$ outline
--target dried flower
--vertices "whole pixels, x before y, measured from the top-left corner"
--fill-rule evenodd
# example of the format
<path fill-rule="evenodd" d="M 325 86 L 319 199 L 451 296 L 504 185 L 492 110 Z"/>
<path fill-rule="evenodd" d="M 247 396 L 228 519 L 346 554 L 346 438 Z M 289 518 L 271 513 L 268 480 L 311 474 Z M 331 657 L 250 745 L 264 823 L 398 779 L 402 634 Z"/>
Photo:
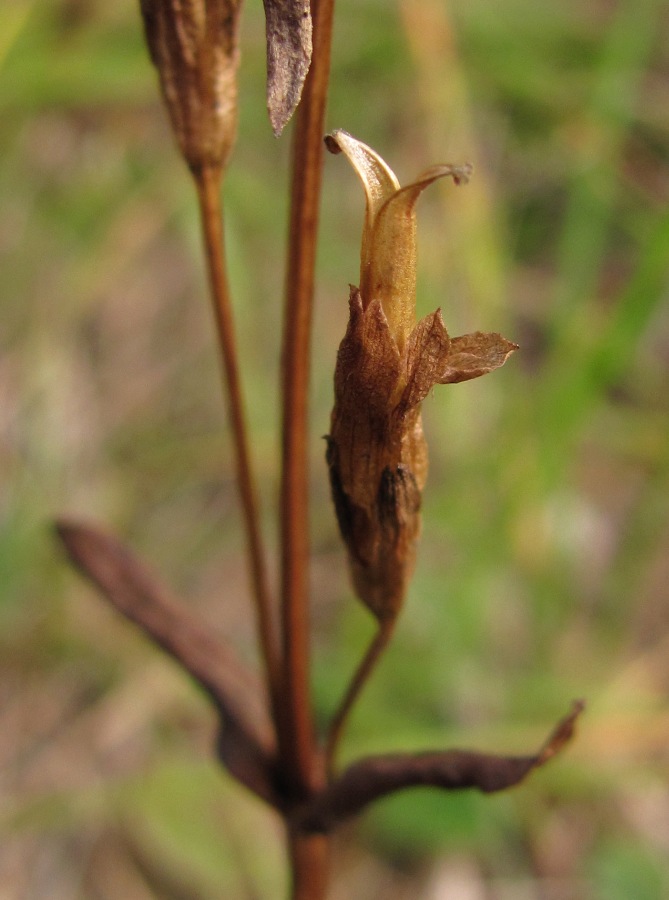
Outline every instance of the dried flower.
<path fill-rule="evenodd" d="M 207 167 L 220 170 L 225 168 L 236 137 L 237 119 L 237 70 L 239 62 L 238 39 L 241 0 L 140 0 L 147 42 L 152 60 L 158 69 L 163 96 L 180 149 L 189 167 L 196 173 Z"/>
<path fill-rule="evenodd" d="M 381 622 L 395 618 L 402 604 L 415 561 L 415 549 L 420 530 L 421 493 L 427 477 L 427 450 L 420 417 L 420 405 L 434 385 L 464 381 L 483 375 L 502 365 L 516 346 L 499 335 L 478 332 L 450 339 L 438 310 L 416 323 L 416 234 L 415 203 L 422 190 L 440 177 L 449 176 L 457 183 L 467 181 L 472 167 L 444 165 L 433 167 L 403 188 L 392 171 L 373 150 L 343 131 L 335 131 L 325 139 L 331 152 L 344 152 L 362 181 L 367 201 L 362 240 L 360 288 L 351 287 L 349 324 L 338 353 L 335 375 L 335 400 L 328 443 L 328 460 L 333 496 L 340 529 L 347 547 L 354 586 L 360 598 Z"/>

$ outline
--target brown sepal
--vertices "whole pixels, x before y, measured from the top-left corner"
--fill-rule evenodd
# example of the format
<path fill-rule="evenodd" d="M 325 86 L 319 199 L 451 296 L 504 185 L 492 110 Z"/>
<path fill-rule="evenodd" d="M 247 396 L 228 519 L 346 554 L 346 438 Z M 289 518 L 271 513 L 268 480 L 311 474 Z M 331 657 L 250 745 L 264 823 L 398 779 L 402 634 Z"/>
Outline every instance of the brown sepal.
<path fill-rule="evenodd" d="M 446 367 L 437 381 L 442 384 L 458 383 L 479 377 L 486 374 L 503 365 L 511 354 L 518 349 L 518 345 L 509 341 L 497 333 L 476 332 L 451 339 L 451 348 Z"/>
<path fill-rule="evenodd" d="M 517 785 L 531 772 L 551 759 L 573 737 L 576 721 L 585 706 L 581 700 L 573 704 L 571 712 L 560 721 L 540 750 L 536 754 L 525 756 L 503 756 L 456 749 L 452 750 L 412 754 L 400 753 L 368 757 L 353 763 L 303 812 L 303 828 L 313 831 L 328 831 L 344 820 L 358 813 L 372 802 L 400 790 L 420 786 L 427 786 L 450 790 L 474 788 L 486 793 L 497 792 Z"/>
<path fill-rule="evenodd" d="M 389 432 L 390 427 L 389 414 L 401 371 L 401 363 L 398 351 L 390 335 L 380 302 L 373 302 L 364 310 L 358 288 L 351 287 L 349 306 L 350 315 L 347 330 L 339 348 L 334 378 L 335 402 L 331 425 L 331 438 L 337 447 L 339 473 L 344 490 L 359 504 L 366 506 L 375 503 L 380 476 L 396 448 L 390 448 L 389 443 L 396 443 Z"/>
<path fill-rule="evenodd" d="M 408 339 L 405 354 L 406 376 L 406 384 L 400 404 L 401 409 L 408 410 L 421 403 L 440 378 L 449 361 L 452 343 L 444 325 L 440 310 L 425 317 L 415 326 Z"/>
<path fill-rule="evenodd" d="M 397 408 L 404 386 L 402 379 L 403 360 L 389 330 L 381 303 L 373 299 L 364 309 L 359 289 L 351 287 L 349 327 L 339 348 L 335 376 L 335 406 L 333 410 L 327 457 L 334 501 L 341 532 L 347 546 L 354 586 L 359 597 L 379 620 L 393 618 L 399 611 L 415 561 L 415 545 L 420 529 L 420 485 L 414 468 L 424 471 L 425 452 L 418 412 Z"/>
<path fill-rule="evenodd" d="M 384 307 L 377 298 L 366 299 L 359 289 L 352 286 L 350 291 L 348 327 L 338 352 L 335 374 L 335 398 L 327 454 L 333 498 L 341 533 L 347 546 L 354 586 L 357 594 L 380 621 L 395 617 L 402 603 L 414 565 L 416 544 L 420 531 L 421 492 L 426 482 L 428 462 L 419 406 L 435 384 L 462 381 L 483 375 L 501 365 L 517 346 L 496 334 L 477 333 L 450 339 L 438 309 L 413 327 L 400 351 L 391 331 Z"/>
<path fill-rule="evenodd" d="M 312 27 L 310 0 L 263 0 L 266 20 L 267 62 L 267 103 L 270 120 L 274 133 L 278 138 L 299 103 L 305 78 L 309 69 L 312 55 Z"/>
<path fill-rule="evenodd" d="M 240 661 L 230 646 L 210 634 L 208 629 L 180 606 L 155 576 L 146 569 L 118 539 L 93 526 L 79 522 L 61 520 L 56 523 L 57 533 L 74 565 L 96 585 L 116 610 L 135 623 L 159 646 L 177 661 L 207 692 L 218 709 L 221 723 L 217 747 L 219 758 L 235 778 L 269 803 L 278 805 L 274 782 L 274 759 L 276 751 L 274 733 L 263 698 L 263 685 Z"/>

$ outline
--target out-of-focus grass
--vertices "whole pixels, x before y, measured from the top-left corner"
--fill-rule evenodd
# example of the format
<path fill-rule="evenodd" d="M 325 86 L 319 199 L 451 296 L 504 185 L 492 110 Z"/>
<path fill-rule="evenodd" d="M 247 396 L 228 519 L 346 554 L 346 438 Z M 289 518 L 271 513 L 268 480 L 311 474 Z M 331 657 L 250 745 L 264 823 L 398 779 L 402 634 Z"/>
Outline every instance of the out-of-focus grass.
<path fill-rule="evenodd" d="M 598 4 L 408 0 L 396 4 L 342 0 L 338 14 L 329 120 L 373 144 L 405 180 L 439 159 L 474 160 L 477 176 L 467 189 L 427 192 L 420 207 L 420 309 L 442 306 L 450 330 L 499 329 L 522 346 L 503 371 L 476 382 L 438 390 L 424 405 L 432 462 L 418 573 L 397 638 L 352 721 L 345 751 L 462 744 L 521 753 L 534 748 L 575 695 L 590 700 L 577 740 L 564 757 L 506 796 L 411 793 L 381 805 L 339 841 L 335 897 L 658 898 L 669 893 L 669 571 L 668 488 L 669 56 L 665 5 L 658 0 Z M 135 2 L 17 0 L 0 10 L 0 239 L 2 291 L 0 382 L 0 551 L 2 840 L 0 882 L 9 897 L 281 897 L 280 839 L 273 818 L 207 762 L 213 724 L 206 705 L 175 669 L 111 613 L 63 564 L 48 528 L 53 514 L 66 512 L 102 520 L 126 536 L 200 613 L 254 656 L 236 498 L 198 249 L 197 219 L 187 178 L 172 150 L 141 41 Z M 240 138 L 226 190 L 230 254 L 248 403 L 269 534 L 274 520 L 277 467 L 276 416 L 289 135 L 275 142 L 264 113 L 261 5 L 248 3 L 244 28 Z M 326 160 L 312 395 L 315 692 L 322 719 L 334 703 L 372 627 L 350 596 L 328 496 L 320 435 L 327 431 L 334 357 L 345 324 L 347 283 L 356 280 L 362 201 L 358 183 L 339 159 Z"/>

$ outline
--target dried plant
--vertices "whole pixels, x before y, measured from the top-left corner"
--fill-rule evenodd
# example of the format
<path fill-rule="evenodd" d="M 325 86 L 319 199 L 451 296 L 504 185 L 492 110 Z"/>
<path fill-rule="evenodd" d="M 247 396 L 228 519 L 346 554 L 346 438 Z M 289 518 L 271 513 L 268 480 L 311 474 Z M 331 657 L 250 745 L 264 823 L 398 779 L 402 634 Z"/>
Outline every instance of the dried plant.
<path fill-rule="evenodd" d="M 446 176 L 458 184 L 468 181 L 471 166 L 436 165 L 402 188 L 387 164 L 371 149 L 342 130 L 326 138 L 327 149 L 345 154 L 362 182 L 366 196 L 359 287 L 350 287 L 348 328 L 339 348 L 327 457 L 337 519 L 347 551 L 355 594 L 376 618 L 379 628 L 324 736 L 316 734 L 310 700 L 309 658 L 306 406 L 315 253 L 333 8 L 333 0 L 266 0 L 269 120 L 277 136 L 297 107 L 284 318 L 280 597 L 270 593 L 245 421 L 224 252 L 221 188 L 236 136 L 239 2 L 232 0 L 140 0 L 146 36 L 178 147 L 193 177 L 200 206 L 205 251 L 234 441 L 264 679 L 247 670 L 230 646 L 213 638 L 117 539 L 88 524 L 60 521 L 57 530 L 73 561 L 123 615 L 137 624 L 205 688 L 221 718 L 217 755 L 230 774 L 276 810 L 286 824 L 294 899 L 317 900 L 328 890 L 328 837 L 336 826 L 382 796 L 415 785 L 494 792 L 511 787 L 558 752 L 571 735 L 582 704 L 577 703 L 535 754 L 512 757 L 456 749 L 365 757 L 339 772 L 335 763 L 336 746 L 351 707 L 390 636 L 406 596 L 420 532 L 421 495 L 427 478 L 427 448 L 421 425 L 420 405 L 433 386 L 474 379 L 501 366 L 517 346 L 498 334 L 477 333 L 450 338 L 438 310 L 416 323 L 416 201 L 425 187 Z"/>

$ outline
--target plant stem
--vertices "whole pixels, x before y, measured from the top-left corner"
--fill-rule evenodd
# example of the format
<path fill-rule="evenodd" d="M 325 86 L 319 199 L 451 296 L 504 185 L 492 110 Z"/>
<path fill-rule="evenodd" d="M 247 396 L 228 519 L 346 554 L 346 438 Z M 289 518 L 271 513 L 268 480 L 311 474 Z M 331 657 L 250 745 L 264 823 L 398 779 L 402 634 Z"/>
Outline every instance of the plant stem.
<path fill-rule="evenodd" d="M 326 770 L 331 776 L 334 766 L 336 750 L 347 718 L 362 689 L 391 638 L 394 629 L 395 619 L 389 619 L 379 623 L 378 629 L 364 656 L 354 674 L 349 685 L 331 722 L 327 739 L 325 757 Z"/>
<path fill-rule="evenodd" d="M 329 875 L 329 835 L 319 833 L 305 833 L 298 831 L 289 833 L 289 854 L 291 863 L 292 880 L 291 900 L 324 900 L 327 890 Z"/>
<path fill-rule="evenodd" d="M 235 452 L 238 483 L 246 532 L 249 562 L 260 647 L 265 666 L 269 695 L 276 723 L 280 712 L 280 696 L 281 674 L 278 639 L 272 615 L 265 554 L 260 531 L 257 495 L 251 466 L 239 373 L 231 303 L 226 270 L 222 203 L 220 195 L 222 176 L 219 169 L 206 167 L 194 173 L 197 188 L 208 275 L 223 365 L 224 389 L 227 395 Z"/>
<path fill-rule="evenodd" d="M 291 199 L 282 356 L 283 375 L 282 470 L 280 505 L 281 563 L 281 585 L 285 698 L 287 709 L 284 760 L 285 773 L 296 795 L 306 795 L 313 789 L 316 776 L 314 761 L 314 742 L 309 683 L 308 534 L 308 489 L 307 414 L 310 344 L 323 147 L 324 120 L 327 95 L 334 0 L 312 0 L 313 32 L 313 56 L 297 112 L 293 145 Z"/>

